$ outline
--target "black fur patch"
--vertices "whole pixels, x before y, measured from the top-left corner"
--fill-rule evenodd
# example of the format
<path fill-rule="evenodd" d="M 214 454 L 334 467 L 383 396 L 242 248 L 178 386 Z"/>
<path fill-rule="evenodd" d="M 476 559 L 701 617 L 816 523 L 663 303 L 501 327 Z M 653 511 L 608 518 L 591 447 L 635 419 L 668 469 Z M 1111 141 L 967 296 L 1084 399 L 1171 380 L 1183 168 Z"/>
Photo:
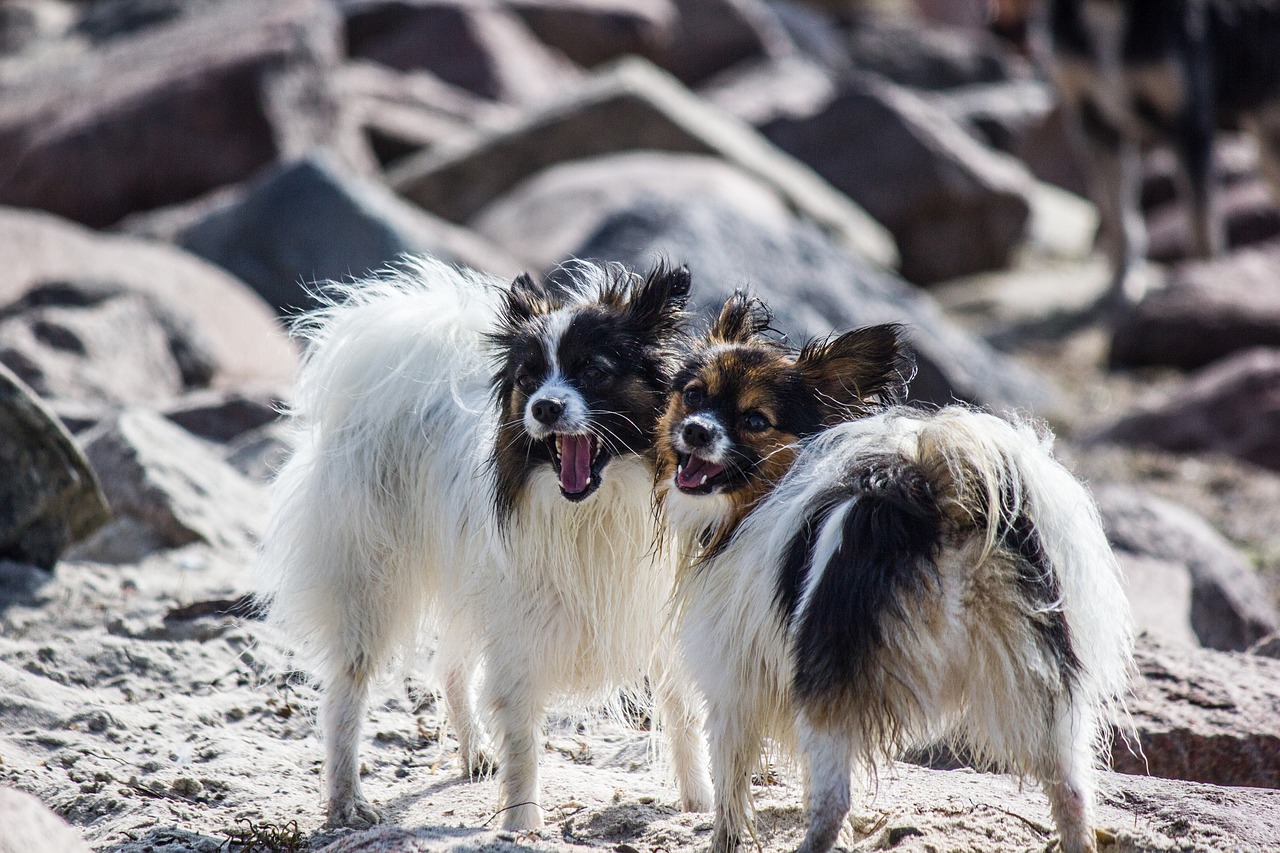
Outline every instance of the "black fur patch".
<path fill-rule="evenodd" d="M 849 498 L 848 488 L 842 486 L 828 490 L 816 499 L 798 530 L 793 536 L 789 544 L 777 578 L 775 593 L 775 605 L 784 624 L 790 628 L 800 595 L 808 576 L 813 552 L 819 533 L 835 507 L 841 502 Z"/>
<path fill-rule="evenodd" d="M 1060 606 L 1061 588 L 1059 578 L 1046 553 L 1039 532 L 1034 523 L 1022 508 L 1012 506 L 1012 497 L 1007 491 L 1004 497 L 1006 511 L 1013 518 L 1000 533 L 1005 546 L 1019 557 L 1017 578 L 1020 590 L 1033 610 L 1030 619 L 1034 628 L 1055 660 L 1064 683 L 1069 689 L 1076 681 L 1080 666 L 1080 661 L 1074 650 L 1066 617 Z"/>
<path fill-rule="evenodd" d="M 796 627 L 793 644 L 795 697 L 803 702 L 817 700 L 846 690 L 861 691 L 868 683 L 868 674 L 885 642 L 887 624 L 907 619 L 907 604 L 939 589 L 936 559 L 942 540 L 943 515 L 925 473 L 896 459 L 887 459 L 852 473 L 845 487 L 845 497 L 854 501 L 844 518 L 840 545 L 828 565 Z"/>

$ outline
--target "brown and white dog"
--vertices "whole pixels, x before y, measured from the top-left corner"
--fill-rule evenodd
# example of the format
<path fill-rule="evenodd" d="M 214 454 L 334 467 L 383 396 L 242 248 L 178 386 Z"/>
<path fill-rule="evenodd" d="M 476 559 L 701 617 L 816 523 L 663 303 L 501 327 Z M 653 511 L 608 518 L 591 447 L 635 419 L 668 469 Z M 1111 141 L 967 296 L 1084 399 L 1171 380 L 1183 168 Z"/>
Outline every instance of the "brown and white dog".
<path fill-rule="evenodd" d="M 679 369 L 660 429 L 660 505 L 683 560 L 676 586 L 674 619 L 688 663 L 706 701 L 716 803 L 714 852 L 727 853 L 750 831 L 750 779 L 765 737 L 799 752 L 807 769 L 808 830 L 801 851 L 823 853 L 832 847 L 851 804 L 851 770 L 864 778 L 911 746 L 949 740 L 978 762 L 1034 777 L 1044 785 L 1066 852 L 1094 850 L 1091 811 L 1102 715 L 1122 697 L 1131 667 L 1131 626 L 1118 568 L 1088 493 L 1051 455 L 1044 437 L 1029 427 L 956 406 L 932 412 L 892 405 L 909 373 L 898 327 L 872 326 L 793 350 L 763 335 L 769 320 L 762 306 L 739 295 L 729 301 L 707 337 Z"/>

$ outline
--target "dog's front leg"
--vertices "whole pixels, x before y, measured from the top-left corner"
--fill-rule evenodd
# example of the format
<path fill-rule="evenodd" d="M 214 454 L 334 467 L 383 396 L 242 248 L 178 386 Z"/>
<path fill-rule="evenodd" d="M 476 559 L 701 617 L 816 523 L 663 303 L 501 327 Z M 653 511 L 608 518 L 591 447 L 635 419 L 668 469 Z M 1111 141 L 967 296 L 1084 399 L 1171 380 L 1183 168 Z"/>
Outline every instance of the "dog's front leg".
<path fill-rule="evenodd" d="M 383 817 L 364 797 L 361 790 L 358 748 L 369 683 L 368 674 L 357 664 L 351 664 L 325 688 L 320 719 L 326 754 L 327 786 L 327 825 L 331 827 L 344 826 L 364 827 L 379 822 Z"/>
<path fill-rule="evenodd" d="M 704 812 L 713 808 L 713 796 L 706 745 L 702 736 L 702 722 L 697 708 L 694 688 L 678 663 L 674 652 L 668 651 L 660 655 L 663 659 L 659 670 L 652 675 L 658 706 L 658 721 L 671 751 L 671 758 L 681 798 L 682 810 Z"/>
<path fill-rule="evenodd" d="M 734 853 L 749 830 L 748 822 L 752 813 L 750 795 L 751 773 L 760 766 L 762 739 L 758 725 L 737 703 L 738 695 L 711 704 L 707 723 L 715 796 L 714 836 L 710 853 Z"/>
<path fill-rule="evenodd" d="M 545 697 L 540 684 L 523 656 L 490 654 L 491 672 L 488 677 L 489 687 L 499 748 L 499 771 L 503 828 L 510 831 L 536 830 L 544 826 L 539 797 L 539 760 L 543 738 L 542 731 L 545 718 Z"/>

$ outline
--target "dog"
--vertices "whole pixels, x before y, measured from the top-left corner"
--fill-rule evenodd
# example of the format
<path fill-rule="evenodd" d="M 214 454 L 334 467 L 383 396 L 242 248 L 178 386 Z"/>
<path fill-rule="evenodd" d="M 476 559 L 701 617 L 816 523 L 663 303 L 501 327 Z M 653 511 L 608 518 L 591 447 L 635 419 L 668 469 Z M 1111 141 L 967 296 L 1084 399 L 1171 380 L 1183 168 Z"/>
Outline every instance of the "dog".
<path fill-rule="evenodd" d="M 891 325 L 864 328 L 793 350 L 764 335 L 770 320 L 763 306 L 737 294 L 678 373 L 659 430 L 661 507 L 682 560 L 674 596 L 674 623 L 694 678 L 705 697 L 715 796 L 714 853 L 733 851 L 749 828 L 750 780 L 766 736 L 804 759 L 807 777 L 808 826 L 801 853 L 830 851 L 851 805 L 851 770 L 873 778 L 877 767 L 916 745 L 951 744 L 978 763 L 1032 776 L 1045 786 L 1065 852 L 1095 850 L 1091 810 L 1102 717 L 1120 700 L 1131 669 L 1132 630 L 1120 576 L 1092 500 L 1030 427 L 954 405 L 930 412 L 897 404 L 909 373 L 901 329 Z"/>
<path fill-rule="evenodd" d="M 297 448 L 277 476 L 274 507 L 258 560 L 264 606 L 324 689 L 319 722 L 325 744 L 329 825 L 366 825 L 382 818 L 361 792 L 357 746 L 370 684 L 434 633 L 448 719 L 456 735 L 463 772 L 474 775 L 492 768 L 476 709 L 477 672 L 496 738 L 503 826 L 518 831 L 540 828 L 538 763 L 548 702 L 561 699 L 602 700 L 650 678 L 685 809 L 708 810 L 712 794 L 697 710 L 659 645 L 675 566 L 653 548 L 654 427 L 665 401 L 690 289 L 689 271 L 659 264 L 644 278 L 615 265 L 578 264 L 567 287 L 552 294 L 523 275 L 509 285 L 423 257 L 377 278 L 326 290 L 324 306 L 302 318 L 295 331 L 307 345 L 293 407 Z"/>
<path fill-rule="evenodd" d="M 1280 10 L 1280 0 L 1047 0 L 1039 22 L 1040 50 L 1047 58 L 1053 81 L 1072 120 L 1083 156 L 1089 192 L 1100 211 L 1099 240 L 1113 271 L 1109 297 L 1120 304 L 1140 300 L 1145 286 L 1146 233 L 1139 205 L 1141 185 L 1141 149 L 1156 144 L 1170 146 L 1176 155 L 1189 206 L 1193 255 L 1204 258 L 1219 254 L 1226 245 L 1225 227 L 1216 206 L 1213 158 L 1215 130 L 1245 126 L 1258 141 L 1262 170 L 1276 200 L 1280 201 Z"/>

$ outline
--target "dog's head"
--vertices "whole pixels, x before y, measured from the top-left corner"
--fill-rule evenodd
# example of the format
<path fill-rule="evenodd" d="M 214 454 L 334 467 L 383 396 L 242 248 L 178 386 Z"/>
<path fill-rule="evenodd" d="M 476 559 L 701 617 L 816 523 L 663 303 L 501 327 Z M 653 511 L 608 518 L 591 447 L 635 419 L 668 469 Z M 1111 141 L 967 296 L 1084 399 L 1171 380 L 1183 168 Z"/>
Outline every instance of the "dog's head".
<path fill-rule="evenodd" d="M 898 324 L 865 327 L 840 335 L 812 341 L 797 351 L 769 335 L 771 316 L 765 304 L 738 292 L 728 300 L 703 341 L 695 345 L 675 375 L 667 406 L 658 426 L 659 494 L 669 513 L 687 514 L 700 525 L 707 524 L 727 534 L 788 470 L 798 453 L 800 441 L 831 425 L 860 416 L 872 406 L 900 400 L 915 369 Z"/>
<path fill-rule="evenodd" d="M 555 293 L 541 287 L 523 274 L 504 292 L 499 327 L 491 338 L 500 364 L 493 380 L 500 420 L 494 454 L 498 488 L 496 496 L 501 517 L 508 517 L 532 474 L 543 465 L 555 471 L 563 498 L 575 502 L 586 500 L 602 485 L 610 460 L 627 455 L 652 456 L 654 430 L 670 381 L 678 344 L 684 340 L 683 325 L 690 286 L 689 270 L 659 264 L 645 277 L 629 273 L 617 265 L 581 264 L 573 268 L 575 283 Z"/>

